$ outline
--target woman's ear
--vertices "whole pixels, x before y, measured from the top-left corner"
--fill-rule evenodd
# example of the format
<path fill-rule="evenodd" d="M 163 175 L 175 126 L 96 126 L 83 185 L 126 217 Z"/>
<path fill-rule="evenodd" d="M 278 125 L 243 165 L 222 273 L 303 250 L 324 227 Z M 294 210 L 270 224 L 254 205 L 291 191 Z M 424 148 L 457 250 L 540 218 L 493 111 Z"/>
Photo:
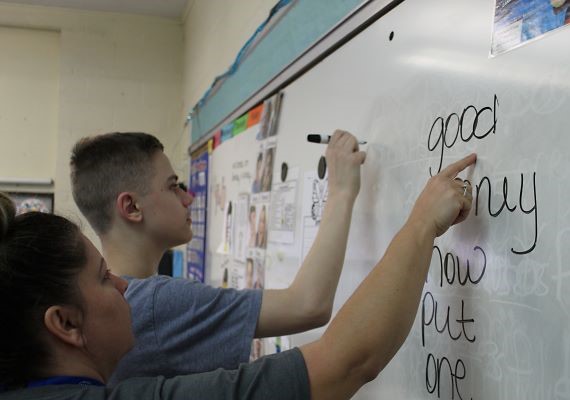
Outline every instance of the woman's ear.
<path fill-rule="evenodd" d="M 48 331 L 55 337 L 63 342 L 72 346 L 80 348 L 84 347 L 85 342 L 82 330 L 83 320 L 83 315 L 81 310 L 76 306 L 67 305 L 63 306 L 58 305 L 49 307 L 44 314 L 44 323 Z"/>
<path fill-rule="evenodd" d="M 127 192 L 123 192 L 118 195 L 116 203 L 117 209 L 121 217 L 131 222 L 138 222 L 142 221 L 142 211 L 139 206 L 135 197 L 132 193 Z"/>

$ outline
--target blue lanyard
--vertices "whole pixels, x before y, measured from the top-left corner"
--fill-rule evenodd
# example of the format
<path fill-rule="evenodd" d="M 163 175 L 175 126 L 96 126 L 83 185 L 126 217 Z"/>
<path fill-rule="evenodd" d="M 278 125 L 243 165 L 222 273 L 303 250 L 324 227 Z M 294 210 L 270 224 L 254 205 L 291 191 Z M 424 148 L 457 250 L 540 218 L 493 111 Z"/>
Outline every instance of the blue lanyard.
<path fill-rule="evenodd" d="M 87 386 L 105 386 L 103 383 L 95 379 L 86 377 L 70 376 L 57 376 L 39 380 L 29 381 L 27 387 L 30 388 L 43 386 L 54 385 L 75 384 Z"/>

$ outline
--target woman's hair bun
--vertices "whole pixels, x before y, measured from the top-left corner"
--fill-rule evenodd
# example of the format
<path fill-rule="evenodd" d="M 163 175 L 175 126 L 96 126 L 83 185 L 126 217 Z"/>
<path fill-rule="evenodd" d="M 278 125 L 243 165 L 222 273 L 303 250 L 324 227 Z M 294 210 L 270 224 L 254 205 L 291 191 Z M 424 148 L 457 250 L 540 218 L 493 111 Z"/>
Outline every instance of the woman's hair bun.
<path fill-rule="evenodd" d="M 0 240 L 3 240 L 11 225 L 14 219 L 16 212 L 15 206 L 12 200 L 5 194 L 0 192 Z"/>

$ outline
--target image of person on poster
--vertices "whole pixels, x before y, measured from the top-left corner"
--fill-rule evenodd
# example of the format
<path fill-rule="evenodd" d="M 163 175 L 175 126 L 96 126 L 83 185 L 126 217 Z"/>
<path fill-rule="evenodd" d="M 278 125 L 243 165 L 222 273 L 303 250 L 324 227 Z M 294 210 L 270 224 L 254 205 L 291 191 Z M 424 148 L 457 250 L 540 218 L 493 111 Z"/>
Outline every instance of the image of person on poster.
<path fill-rule="evenodd" d="M 553 10 L 555 14 L 561 13 L 563 12 L 565 16 L 565 24 L 570 24 L 570 0 L 551 0 L 551 4 L 553 8 Z"/>
<path fill-rule="evenodd" d="M 260 131 L 258 132 L 257 139 L 262 140 L 268 137 L 275 136 L 277 133 L 277 120 L 279 116 L 280 100 L 280 96 L 276 96 L 269 99 L 264 102 L 263 115 L 262 113 Z"/>
<path fill-rule="evenodd" d="M 245 281 L 245 288 L 247 289 L 251 289 L 253 288 L 253 284 L 254 276 L 253 278 L 254 272 L 254 263 L 252 258 L 247 258 L 246 260 Z"/>
<path fill-rule="evenodd" d="M 258 260 L 258 262 L 256 262 L 255 269 L 255 281 L 253 285 L 254 290 L 255 289 L 264 289 L 264 285 L 265 273 L 264 275 L 265 268 L 264 264 L 262 260 Z"/>
<path fill-rule="evenodd" d="M 261 191 L 266 192 L 271 190 L 272 183 L 273 169 L 274 154 L 275 148 L 271 148 L 266 150 L 264 161 L 262 177 L 261 182 Z"/>
<path fill-rule="evenodd" d="M 267 224 L 266 207 L 264 204 L 260 212 L 257 228 L 256 247 L 265 249 L 267 245 Z"/>
<path fill-rule="evenodd" d="M 250 362 L 254 361 L 263 356 L 264 355 L 262 339 L 254 339 L 252 345 L 252 347 L 250 357 Z"/>
<path fill-rule="evenodd" d="M 258 155 L 256 165 L 255 177 L 254 181 L 252 185 L 252 193 L 259 193 L 261 190 L 262 173 L 263 159 L 263 155 L 261 151 Z"/>
<path fill-rule="evenodd" d="M 256 207 L 255 205 L 251 205 L 249 209 L 249 235 L 248 248 L 252 248 L 256 246 L 256 221 L 257 217 L 256 212 Z"/>

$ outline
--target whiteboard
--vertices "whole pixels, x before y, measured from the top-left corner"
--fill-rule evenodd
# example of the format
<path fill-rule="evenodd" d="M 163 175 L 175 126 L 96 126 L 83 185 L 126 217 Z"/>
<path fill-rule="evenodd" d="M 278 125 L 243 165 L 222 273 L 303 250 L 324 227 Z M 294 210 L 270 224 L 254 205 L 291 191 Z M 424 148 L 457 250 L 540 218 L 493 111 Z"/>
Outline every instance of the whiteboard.
<path fill-rule="evenodd" d="M 336 128 L 347 129 L 366 142 L 367 159 L 362 171 L 362 188 L 354 209 L 346 260 L 335 303 L 336 312 L 383 254 L 391 239 L 404 222 L 414 201 L 432 172 L 471 152 L 478 152 L 478 163 L 468 178 L 474 183 L 474 209 L 467 221 L 437 240 L 427 282 L 414 326 L 402 349 L 379 377 L 359 391 L 355 399 L 459 399 L 512 400 L 570 399 L 570 207 L 570 170 L 568 126 L 570 122 L 570 31 L 566 28 L 497 58 L 489 58 L 494 0 L 406 0 L 284 90 L 276 162 L 304 172 L 314 171 L 325 147 L 305 142 L 308 133 L 330 133 Z M 301 240 L 292 245 L 273 243 L 270 231 L 267 252 L 266 287 L 282 287 L 291 282 L 301 262 Z M 291 337 L 291 345 L 299 345 L 321 337 L 322 329 Z M 297 215 L 295 238 L 303 237 L 301 214 Z M 274 181 L 278 181 L 280 168 L 275 168 Z M 448 306 L 450 324 L 445 325 Z"/>

